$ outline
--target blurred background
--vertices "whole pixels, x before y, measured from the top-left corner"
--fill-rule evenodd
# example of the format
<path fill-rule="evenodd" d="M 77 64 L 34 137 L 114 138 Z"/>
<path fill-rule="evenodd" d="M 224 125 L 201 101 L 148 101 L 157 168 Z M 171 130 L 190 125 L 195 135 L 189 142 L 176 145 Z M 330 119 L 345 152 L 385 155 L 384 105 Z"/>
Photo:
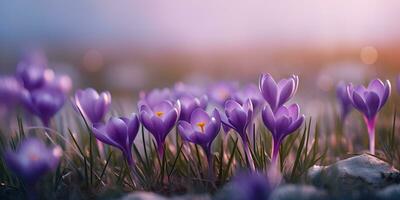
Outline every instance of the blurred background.
<path fill-rule="evenodd" d="M 35 1 L 0 1 L 0 74 L 12 73 L 24 51 L 35 48 L 44 49 L 50 61 L 50 67 L 59 72 L 68 74 L 72 77 L 75 88 L 85 86 L 112 90 L 114 94 L 129 94 L 153 87 L 169 86 L 178 81 L 190 83 L 207 83 L 211 80 L 232 80 L 257 82 L 260 73 L 268 72 L 277 77 L 285 77 L 293 73 L 300 74 L 302 91 L 309 87 L 318 88 L 309 92 L 322 91 L 319 95 L 331 90 L 339 79 L 358 82 L 375 76 L 392 79 L 400 70 L 400 0 L 366 0 L 328 1 L 320 0 L 298 1 L 287 0 L 275 1 L 266 0 L 254 1 L 208 0 L 197 1 L 177 0 L 121 0 L 117 1 L 81 0 L 58 1 L 48 0 Z"/>

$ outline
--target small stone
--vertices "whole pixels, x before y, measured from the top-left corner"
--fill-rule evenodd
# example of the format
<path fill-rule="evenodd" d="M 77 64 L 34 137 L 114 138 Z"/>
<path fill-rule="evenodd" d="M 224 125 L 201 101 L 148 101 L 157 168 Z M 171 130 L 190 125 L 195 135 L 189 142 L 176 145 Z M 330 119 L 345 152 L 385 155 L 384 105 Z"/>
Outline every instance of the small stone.
<path fill-rule="evenodd" d="M 322 187 L 334 191 L 344 193 L 351 191 L 358 190 L 363 191 L 361 190 L 371 191 L 383 188 L 389 185 L 400 182 L 400 174 L 398 170 L 386 162 L 368 154 L 361 154 L 363 155 L 356 156 L 340 161 L 328 166 L 314 166 L 308 170 L 307 177 L 315 186 Z"/>
<path fill-rule="evenodd" d="M 327 194 L 324 190 L 320 190 L 314 187 L 315 186 L 301 185 L 285 185 L 279 187 L 275 189 L 269 198 L 269 200 L 319 200 L 328 199 L 328 195 Z"/>

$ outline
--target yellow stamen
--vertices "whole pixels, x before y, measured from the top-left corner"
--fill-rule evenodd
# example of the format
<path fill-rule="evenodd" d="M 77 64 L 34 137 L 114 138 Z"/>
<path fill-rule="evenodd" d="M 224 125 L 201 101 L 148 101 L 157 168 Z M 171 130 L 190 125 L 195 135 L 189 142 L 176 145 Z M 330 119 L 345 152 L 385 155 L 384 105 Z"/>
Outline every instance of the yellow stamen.
<path fill-rule="evenodd" d="M 155 113 L 158 117 L 160 117 L 165 113 L 163 112 L 159 111 Z"/>
<path fill-rule="evenodd" d="M 199 122 L 198 121 L 197 126 L 200 127 L 202 133 L 206 132 L 205 131 L 204 128 L 206 124 L 204 123 L 206 122 Z"/>

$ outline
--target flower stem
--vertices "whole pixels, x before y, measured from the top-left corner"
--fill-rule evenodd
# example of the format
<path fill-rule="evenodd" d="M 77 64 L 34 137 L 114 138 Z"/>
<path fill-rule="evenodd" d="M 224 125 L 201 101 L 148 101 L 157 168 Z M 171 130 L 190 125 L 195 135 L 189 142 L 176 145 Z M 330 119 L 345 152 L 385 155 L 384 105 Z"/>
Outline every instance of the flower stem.
<path fill-rule="evenodd" d="M 137 187 L 139 185 L 136 168 L 135 167 L 135 162 L 132 157 L 132 154 L 128 153 L 126 156 L 126 159 L 128 166 L 130 169 L 131 174 L 133 181 L 134 186 Z"/>
<path fill-rule="evenodd" d="M 369 149 L 371 154 L 375 155 L 375 133 L 376 121 L 376 117 L 375 117 L 371 119 L 365 118 L 364 119 L 367 126 L 369 138 Z"/>
<path fill-rule="evenodd" d="M 278 166 L 277 160 L 279 152 L 280 142 L 274 139 L 272 141 L 272 145 L 271 162 L 271 167 L 277 168 Z"/>
<path fill-rule="evenodd" d="M 158 145 L 157 143 L 157 151 L 161 162 L 163 160 L 164 152 L 164 144 L 163 143 L 159 143 Z"/>
<path fill-rule="evenodd" d="M 247 161 L 248 159 L 249 166 L 251 171 L 254 172 L 255 170 L 254 159 L 253 161 L 252 155 L 250 151 L 250 146 L 249 148 L 248 143 L 247 141 L 243 141 L 243 147 L 246 155 Z"/>
<path fill-rule="evenodd" d="M 205 145 L 207 146 L 202 146 L 203 149 L 206 155 L 208 164 L 208 173 L 209 181 L 210 185 L 214 188 L 216 187 L 214 181 L 215 180 L 214 173 L 213 154 L 212 156 L 210 144 Z"/>
<path fill-rule="evenodd" d="M 211 183 L 214 179 L 213 164 L 213 160 L 212 155 L 207 155 L 208 167 L 208 173 Z"/>

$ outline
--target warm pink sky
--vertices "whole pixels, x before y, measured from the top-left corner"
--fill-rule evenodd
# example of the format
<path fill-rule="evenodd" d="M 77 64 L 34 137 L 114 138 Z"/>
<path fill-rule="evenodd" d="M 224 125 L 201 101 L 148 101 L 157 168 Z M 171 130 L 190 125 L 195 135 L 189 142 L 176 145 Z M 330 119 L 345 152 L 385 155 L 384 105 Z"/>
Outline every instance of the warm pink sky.
<path fill-rule="evenodd" d="M 392 0 L 340 0 L 336 1 L 316 0 L 299 1 L 293 0 L 270 1 L 266 0 L 250 1 L 222 0 L 203 0 L 199 1 L 189 0 L 138 0 L 134 1 L 126 0 L 110 1 L 88 0 L 69 0 L 61 3 L 49 0 L 26 1 L 0 1 L 0 41 L 14 44 L 28 41 L 57 42 L 62 41 L 67 44 L 90 46 L 94 44 L 98 46 L 126 45 L 139 45 L 147 48 L 174 47 L 189 49 L 201 49 L 258 44 L 273 45 L 291 45 L 300 42 L 315 46 L 334 46 L 340 44 L 363 46 L 400 39 L 400 24 L 398 20 L 400 16 L 400 1 Z"/>

